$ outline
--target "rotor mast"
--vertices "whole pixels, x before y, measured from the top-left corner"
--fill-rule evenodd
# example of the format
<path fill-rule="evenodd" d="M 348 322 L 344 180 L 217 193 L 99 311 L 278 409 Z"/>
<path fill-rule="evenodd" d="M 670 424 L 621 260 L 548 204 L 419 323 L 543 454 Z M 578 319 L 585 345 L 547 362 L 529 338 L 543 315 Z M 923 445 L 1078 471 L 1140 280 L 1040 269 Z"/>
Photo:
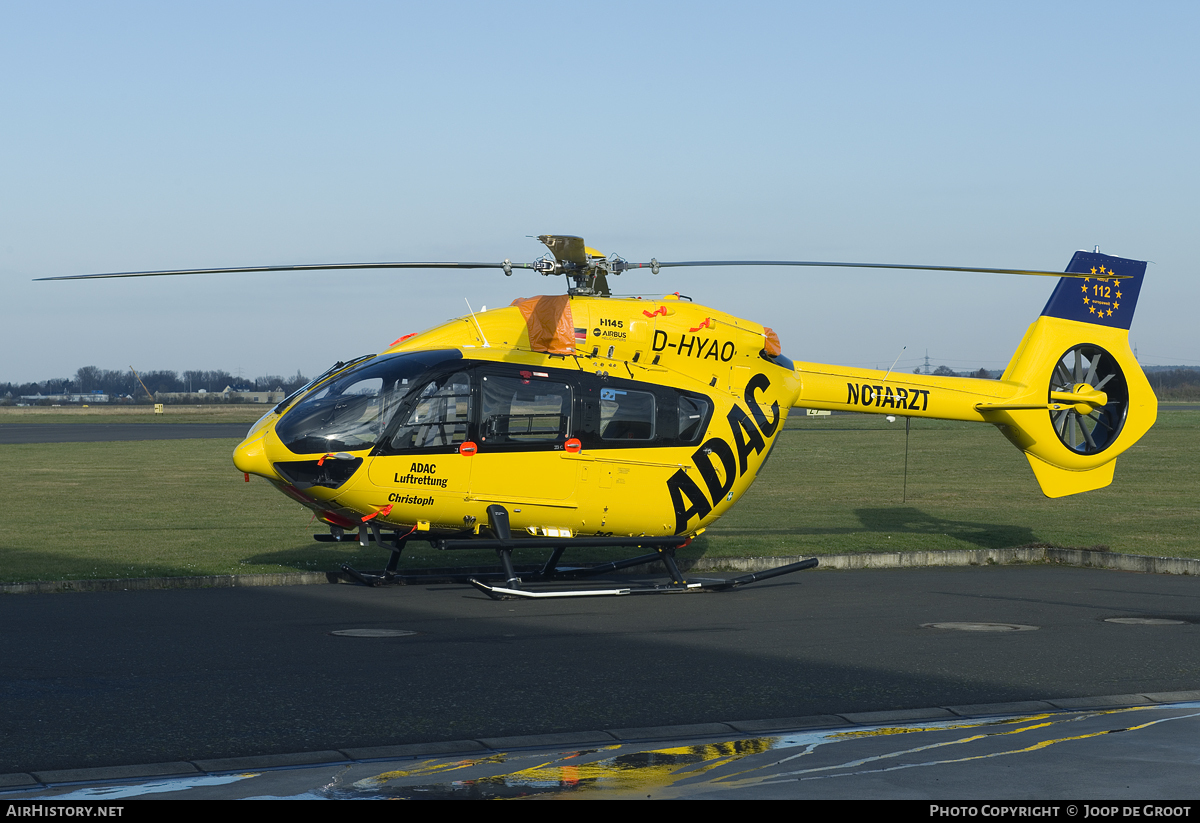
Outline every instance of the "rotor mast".
<path fill-rule="evenodd" d="M 573 280 L 574 286 L 568 288 L 568 293 L 572 295 L 609 297 L 611 293 L 607 281 L 607 276 L 635 267 L 616 255 L 608 257 L 594 249 L 587 247 L 581 237 L 562 235 L 540 235 L 537 239 L 547 246 L 553 259 L 544 256 L 533 264 L 533 268 L 545 275 L 565 275 Z"/>

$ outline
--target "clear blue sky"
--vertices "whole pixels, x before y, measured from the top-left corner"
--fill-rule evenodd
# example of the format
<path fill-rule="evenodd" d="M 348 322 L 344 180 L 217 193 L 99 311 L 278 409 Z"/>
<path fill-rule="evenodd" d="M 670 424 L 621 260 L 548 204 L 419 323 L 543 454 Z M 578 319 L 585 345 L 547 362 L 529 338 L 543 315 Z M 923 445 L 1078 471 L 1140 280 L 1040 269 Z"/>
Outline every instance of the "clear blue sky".
<path fill-rule="evenodd" d="M 1198 265 L 1186 248 L 1199 227 L 1200 5 L 1193 3 L 391 3 L 207 2 L 0 2 L 0 278 L 7 304 L 0 327 L 0 381 L 73 375 L 77 367 L 240 370 L 244 374 L 314 372 L 466 310 L 564 289 L 564 281 L 531 275 L 349 272 L 32 284 L 34 277 L 107 271 L 363 260 L 532 260 L 544 250 L 530 235 L 567 232 L 629 259 L 833 259 L 1061 269 L 1079 247 L 1152 261 L 1131 333 L 1144 364 L 1200 364 Z M 774 327 L 792 358 L 887 368 L 904 346 L 901 369 L 911 370 L 925 353 L 959 370 L 1002 366 L 1054 286 L 1049 280 L 981 275 L 754 269 L 624 275 L 618 292 L 675 292 Z"/>

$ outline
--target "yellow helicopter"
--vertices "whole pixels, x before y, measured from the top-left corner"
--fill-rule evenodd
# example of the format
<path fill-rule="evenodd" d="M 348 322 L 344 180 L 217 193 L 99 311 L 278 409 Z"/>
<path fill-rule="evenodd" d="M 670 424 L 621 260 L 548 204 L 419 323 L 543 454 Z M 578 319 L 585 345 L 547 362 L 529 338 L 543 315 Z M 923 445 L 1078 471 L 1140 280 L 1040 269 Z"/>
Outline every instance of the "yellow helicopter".
<path fill-rule="evenodd" d="M 42 279 L 70 279 L 235 272 L 370 268 L 523 269 L 572 278 L 568 294 L 517 299 L 508 307 L 475 313 L 397 340 L 383 352 L 336 365 L 277 405 L 254 425 L 233 455 L 238 471 L 263 477 L 330 527 L 329 541 L 357 531 L 362 545 L 390 543 L 391 558 L 381 575 L 342 569 L 365 585 L 414 582 L 422 575 L 397 573 L 405 543 L 422 539 L 441 549 L 494 548 L 503 567 L 493 575 L 462 575 L 494 599 L 722 590 L 816 566 L 813 558 L 731 580 L 686 580 L 673 554 L 724 514 L 752 484 L 793 407 L 993 423 L 1027 457 L 1042 491 L 1052 498 L 1100 488 L 1112 482 L 1116 458 L 1149 430 L 1157 416 L 1157 400 L 1128 346 L 1128 332 L 1147 263 L 1093 252 L 1077 251 L 1065 271 L 794 261 L 699 261 L 632 263 L 599 253 L 574 236 L 541 235 L 550 253 L 532 263 L 405 262 L 131 272 Z M 611 297 L 607 278 L 633 269 L 726 265 L 819 266 L 984 272 L 1058 277 L 1059 281 L 1041 315 L 1031 324 L 999 380 L 885 372 L 789 360 L 772 329 L 691 302 L 677 293 L 653 300 Z M 646 587 L 530 589 L 528 583 L 573 580 L 654 561 L 662 561 L 670 582 Z M 558 565 L 566 549 L 590 546 L 641 548 L 642 555 L 581 570 Z M 511 553 L 535 548 L 551 552 L 541 569 L 518 576 Z"/>

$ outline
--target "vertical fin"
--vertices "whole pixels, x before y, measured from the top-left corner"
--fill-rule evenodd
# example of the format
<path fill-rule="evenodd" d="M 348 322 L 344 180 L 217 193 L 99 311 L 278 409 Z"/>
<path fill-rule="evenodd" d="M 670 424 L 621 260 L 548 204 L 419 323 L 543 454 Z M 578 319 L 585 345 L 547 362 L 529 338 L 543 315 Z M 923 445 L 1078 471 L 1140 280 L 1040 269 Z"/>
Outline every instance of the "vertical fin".
<path fill-rule="evenodd" d="M 1059 282 L 1041 315 L 1129 330 L 1147 263 L 1093 252 L 1077 251 L 1067 268 L 1066 272 L 1095 274 L 1086 278 L 1064 277 Z M 1109 273 L 1119 275 L 1122 279 L 1110 278 Z"/>

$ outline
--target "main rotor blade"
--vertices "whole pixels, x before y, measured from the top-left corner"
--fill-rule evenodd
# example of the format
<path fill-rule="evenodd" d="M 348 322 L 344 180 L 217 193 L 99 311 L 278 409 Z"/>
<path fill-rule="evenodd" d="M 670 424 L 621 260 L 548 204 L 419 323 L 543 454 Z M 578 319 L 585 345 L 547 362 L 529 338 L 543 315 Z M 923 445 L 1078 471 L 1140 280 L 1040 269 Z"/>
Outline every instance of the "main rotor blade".
<path fill-rule="evenodd" d="M 421 262 L 332 263 L 282 266 L 260 266 L 106 273 L 36 278 L 40 281 L 237 273 L 370 269 L 502 269 L 508 271 L 515 269 L 541 270 L 537 263 L 443 262 Z M 644 268 L 691 267 L 764 266 L 858 268 L 966 272 L 1061 277 L 1088 278 L 1091 274 L 1019 269 L 949 266 L 818 261 L 779 261 L 746 260 L 742 261 L 690 261 L 635 263 L 620 262 L 613 267 L 612 273 Z M 1127 279 L 1127 276 L 1109 275 L 1108 279 Z M 561 275 L 563 271 L 542 271 Z"/>
<path fill-rule="evenodd" d="M 106 273 L 37 278 L 36 280 L 63 280 L 185 275 L 262 272 L 271 272 L 364 269 L 479 269 L 488 268 L 505 269 L 505 263 L 464 262 L 383 262 L 379 263 L 340 263 L 281 266 L 267 266 L 128 272 Z M 519 269 L 531 269 L 534 265 L 526 263 L 508 263 L 508 268 Z"/>
<path fill-rule="evenodd" d="M 966 272 L 1042 276 L 1051 277 L 1076 277 L 1081 278 L 1095 276 L 1090 274 L 1018 269 L 972 267 L 869 263 L 802 261 L 691 261 L 642 263 L 625 265 L 627 269 L 643 268 L 740 266 L 833 267 Z M 1127 276 L 1113 276 L 1109 278 L 1127 279 Z"/>

